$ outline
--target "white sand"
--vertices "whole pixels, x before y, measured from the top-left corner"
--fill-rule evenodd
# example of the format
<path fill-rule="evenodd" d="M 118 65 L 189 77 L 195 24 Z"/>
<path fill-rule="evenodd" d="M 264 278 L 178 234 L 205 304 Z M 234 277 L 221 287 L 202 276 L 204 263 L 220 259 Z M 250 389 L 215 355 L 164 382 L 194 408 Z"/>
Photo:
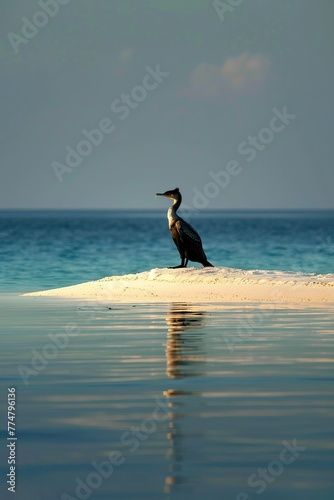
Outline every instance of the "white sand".
<path fill-rule="evenodd" d="M 249 271 L 227 268 L 193 268 L 176 269 L 152 269 L 151 271 L 121 276 L 107 277 L 99 280 L 67 287 L 25 294 L 32 296 L 54 296 L 66 298 L 92 299 L 101 301 L 134 302 L 161 302 L 180 301 L 189 303 L 204 302 L 270 302 L 289 303 L 300 302 L 315 303 L 334 302 L 334 274 L 321 275 L 274 271 L 253 270 Z"/>

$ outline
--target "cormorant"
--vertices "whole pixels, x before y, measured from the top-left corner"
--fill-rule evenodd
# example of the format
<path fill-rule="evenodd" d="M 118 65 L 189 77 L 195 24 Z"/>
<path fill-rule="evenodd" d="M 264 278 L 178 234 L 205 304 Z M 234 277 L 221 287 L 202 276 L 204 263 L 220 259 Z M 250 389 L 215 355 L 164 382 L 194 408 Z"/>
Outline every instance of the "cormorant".
<path fill-rule="evenodd" d="M 156 196 L 164 196 L 174 200 L 173 205 L 170 206 L 167 213 L 167 217 L 169 222 L 169 228 L 174 242 L 178 249 L 181 260 L 181 264 L 172 268 L 181 268 L 187 266 L 188 260 L 201 263 L 204 267 L 214 267 L 207 259 L 202 246 L 202 242 L 200 237 L 196 230 L 188 223 L 176 214 L 176 212 L 181 205 L 182 197 L 178 187 L 173 190 L 170 190 L 163 193 L 157 193 Z"/>

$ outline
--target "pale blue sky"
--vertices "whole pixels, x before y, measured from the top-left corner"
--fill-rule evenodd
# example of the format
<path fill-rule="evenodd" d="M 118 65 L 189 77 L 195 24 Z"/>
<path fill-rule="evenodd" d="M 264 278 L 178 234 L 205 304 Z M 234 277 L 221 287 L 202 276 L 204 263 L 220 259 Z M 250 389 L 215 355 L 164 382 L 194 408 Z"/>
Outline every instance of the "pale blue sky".
<path fill-rule="evenodd" d="M 214 209 L 334 208 L 333 130 L 334 46 L 334 2 L 330 0 L 246 0 L 219 15 L 212 0 L 62 0 L 63 6 L 53 0 L 39 0 L 3 0 L 0 9 L 1 90 L 1 163 L 0 208 L 161 208 L 167 205 L 153 195 L 157 192 L 179 187 L 188 206 L 200 205 Z M 226 180 L 226 171 L 231 170 L 231 160 L 235 167 L 227 182 L 213 184 L 213 172 Z M 67 147 L 79 150 L 83 155 L 66 159 Z M 104 130 L 90 138 L 91 144 L 85 134 L 100 126 Z M 162 76 L 153 76 L 159 64 Z M 282 113 L 291 118 L 275 119 Z"/>

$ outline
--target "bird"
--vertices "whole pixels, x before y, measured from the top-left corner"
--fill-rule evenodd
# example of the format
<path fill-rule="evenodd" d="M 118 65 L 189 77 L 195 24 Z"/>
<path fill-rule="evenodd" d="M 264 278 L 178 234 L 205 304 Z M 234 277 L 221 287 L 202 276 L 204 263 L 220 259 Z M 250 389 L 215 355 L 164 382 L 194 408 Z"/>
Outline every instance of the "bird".
<path fill-rule="evenodd" d="M 187 267 L 188 261 L 199 262 L 205 267 L 215 267 L 208 261 L 203 248 L 201 238 L 195 229 L 187 222 L 179 216 L 176 213 L 182 202 L 182 197 L 179 188 L 175 188 L 174 190 L 169 190 L 163 193 L 156 193 L 156 196 L 163 196 L 172 199 L 173 203 L 169 208 L 167 212 L 167 216 L 169 224 L 169 228 L 173 240 L 179 252 L 181 260 L 181 264 L 177 266 L 172 267 L 172 269 Z"/>

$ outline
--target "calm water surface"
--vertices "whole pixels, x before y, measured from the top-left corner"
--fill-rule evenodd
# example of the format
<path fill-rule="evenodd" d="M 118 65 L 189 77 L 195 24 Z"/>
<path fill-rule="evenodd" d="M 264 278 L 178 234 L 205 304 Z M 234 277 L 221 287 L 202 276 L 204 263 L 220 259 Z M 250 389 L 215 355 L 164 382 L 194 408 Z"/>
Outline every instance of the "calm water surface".
<path fill-rule="evenodd" d="M 0 297 L 1 463 L 0 498 L 15 498 L 6 490 L 7 458 L 6 388 L 15 386 L 17 393 L 17 500 L 74 499 L 124 500 L 197 499 L 252 500 L 260 498 L 275 500 L 332 500 L 334 496 L 333 475 L 333 310 L 325 307 L 309 308 L 251 305 L 133 304 L 98 303 L 26 297 L 18 297 L 19 293 L 74 284 L 107 276 L 132 273 L 179 264 L 179 258 L 168 231 L 165 211 L 154 212 L 0 212 Z M 334 273 L 334 212 L 271 213 L 237 212 L 182 213 L 200 232 L 208 258 L 216 265 L 246 269 L 275 269 L 313 273 Z"/>
<path fill-rule="evenodd" d="M 6 387 L 17 387 L 17 500 L 31 500 L 89 498 L 103 500 L 213 499 L 330 500 L 334 499 L 333 452 L 333 356 L 334 310 L 325 307 L 302 309 L 291 307 L 251 305 L 126 304 L 58 301 L 45 298 L 17 297 L 13 295 L 1 296 L 1 420 L 6 428 Z M 2 433 L 0 498 L 14 498 L 5 488 L 3 478 L 7 472 L 5 443 L 6 431 Z M 294 454 L 284 449 L 297 444 Z"/>

